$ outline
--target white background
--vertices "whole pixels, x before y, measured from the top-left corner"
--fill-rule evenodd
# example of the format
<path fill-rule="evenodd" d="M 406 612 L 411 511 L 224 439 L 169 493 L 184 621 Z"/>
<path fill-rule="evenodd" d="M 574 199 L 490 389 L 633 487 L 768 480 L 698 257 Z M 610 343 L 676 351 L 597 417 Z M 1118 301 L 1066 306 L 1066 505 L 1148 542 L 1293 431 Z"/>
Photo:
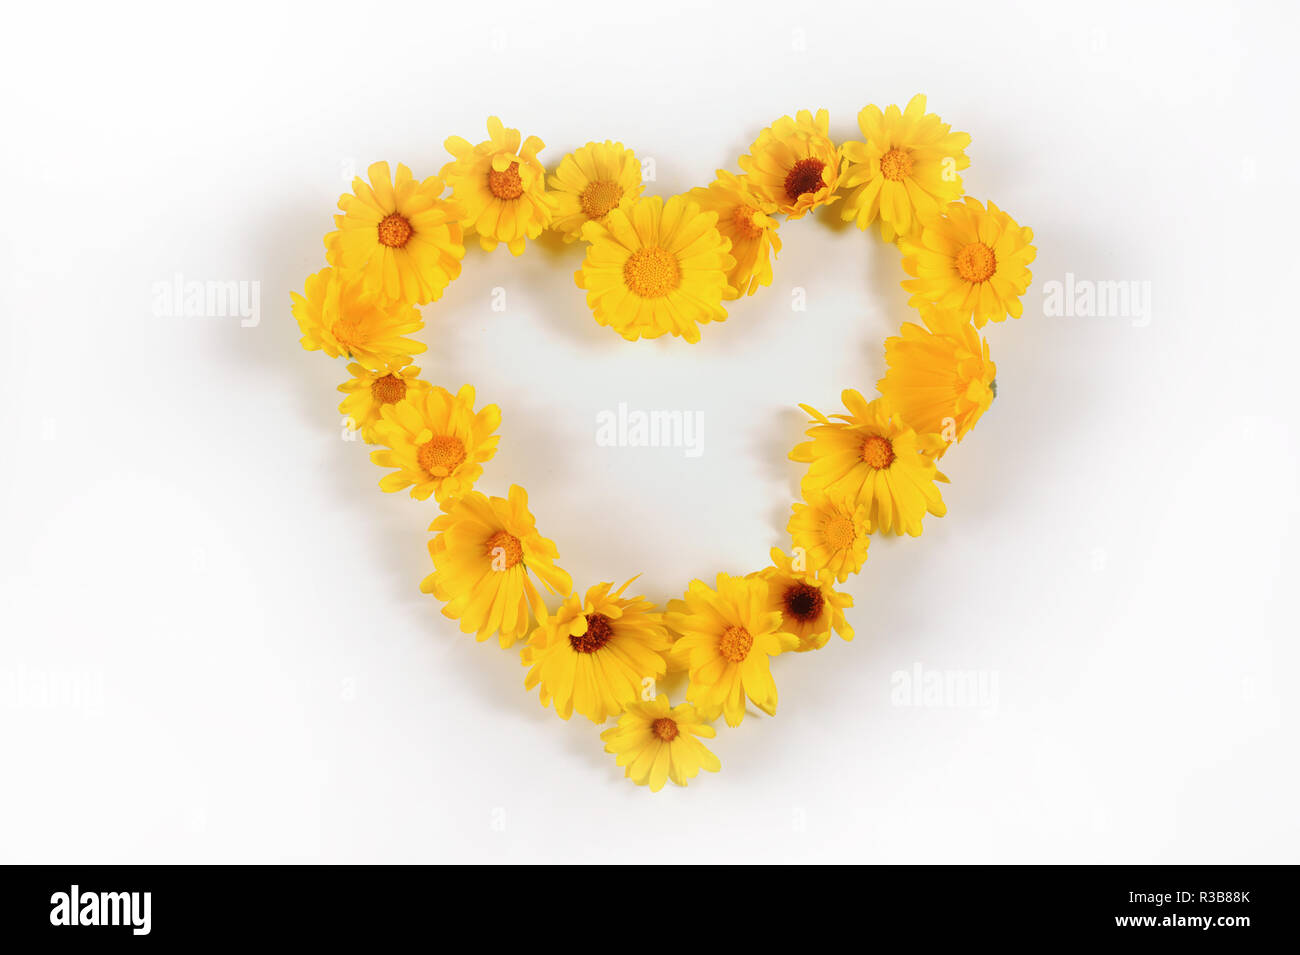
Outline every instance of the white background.
<path fill-rule="evenodd" d="M 488 4 L 405 4 L 17 7 L 7 14 L 0 68 L 4 85 L 0 528 L 0 860 L 50 862 L 353 860 L 564 862 L 851 861 L 1297 862 L 1295 674 L 1296 392 L 1294 4 L 879 4 Z M 524 690 L 517 655 L 463 636 L 419 590 L 434 504 L 380 493 L 363 445 L 342 440 L 337 403 L 345 364 L 299 349 L 288 294 L 324 262 L 320 238 L 350 177 L 380 157 L 436 174 L 448 134 L 481 140 L 489 113 L 547 141 L 547 165 L 589 139 L 620 139 L 657 163 L 652 191 L 671 196 L 728 169 L 765 124 L 799 108 L 829 107 L 836 140 L 854 136 L 862 105 L 901 103 L 920 90 L 945 120 L 973 134 L 966 188 L 1034 228 L 1039 251 L 1023 320 L 988 327 L 1001 395 L 968 440 L 946 458 L 948 517 L 927 519 L 921 539 L 878 539 L 852 589 L 857 640 L 778 660 L 779 714 L 718 732 L 722 772 L 655 795 L 626 781 L 583 718 L 564 723 Z M 696 577 L 756 570 L 779 543 L 800 472 L 784 455 L 801 436 L 800 401 L 833 411 L 845 386 L 871 393 L 884 368 L 881 344 L 910 314 L 896 249 L 838 223 L 833 211 L 784 226 L 775 283 L 690 347 L 678 341 L 627 343 L 595 324 L 571 278 L 582 249 L 539 241 L 521 258 L 471 249 L 462 278 L 426 313 L 424 375 L 452 389 L 469 380 L 504 412 L 501 448 L 478 486 L 497 495 L 518 481 L 579 587 L 641 573 L 646 595 L 662 603 Z M 596 414 L 618 406 L 703 412 L 705 453 L 596 446 Z M 178 273 L 187 280 L 260 282 L 261 322 L 156 316 L 152 290 Z M 1043 284 L 1065 277 L 1151 283 L 1151 319 L 1044 316 Z M 903 706 L 891 693 L 914 668 L 943 676 L 974 671 L 997 685 L 979 706 Z M 507 311 L 490 310 L 492 288 L 506 289 Z"/>

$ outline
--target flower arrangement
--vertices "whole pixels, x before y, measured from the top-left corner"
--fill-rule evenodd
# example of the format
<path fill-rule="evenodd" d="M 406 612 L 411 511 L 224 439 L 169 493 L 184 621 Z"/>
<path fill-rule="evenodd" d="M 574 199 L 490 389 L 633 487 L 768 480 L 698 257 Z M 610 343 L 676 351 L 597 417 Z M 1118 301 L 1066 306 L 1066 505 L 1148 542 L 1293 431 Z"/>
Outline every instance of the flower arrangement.
<path fill-rule="evenodd" d="M 455 136 L 444 144 L 453 158 L 436 175 L 417 181 L 406 166 L 376 162 L 339 202 L 335 230 L 324 237 L 327 264 L 291 300 L 304 348 L 348 361 L 341 411 L 385 473 L 378 486 L 440 505 L 428 547 L 433 569 L 422 584 L 466 634 L 520 648 L 525 687 L 566 721 L 575 712 L 597 724 L 617 719 L 600 737 L 628 778 L 655 791 L 721 767 L 706 744 L 719 717 L 734 728 L 744 719 L 748 702 L 771 716 L 779 703 L 771 658 L 823 648 L 833 634 L 853 638 L 845 613 L 854 601 L 836 588 L 864 567 L 872 534 L 921 535 L 925 518 L 944 516 L 939 459 L 970 431 L 996 395 L 995 367 L 980 328 L 1019 315 L 1035 252 L 1032 234 L 995 205 L 963 195 L 969 136 L 941 121 L 918 94 L 904 108 L 867 106 L 857 116 L 862 139 L 834 144 L 825 110 L 783 117 L 760 133 L 735 173 L 720 169 L 711 184 L 670 198 L 644 195 L 640 162 L 621 142 L 589 143 L 565 156 L 549 174 L 538 157 L 545 144 L 489 118 L 487 139 L 475 145 Z M 459 274 L 470 235 L 488 252 L 503 244 L 517 256 L 547 228 L 586 248 L 575 278 L 597 322 L 629 340 L 672 335 L 698 343 L 703 325 L 727 319 L 725 304 L 771 286 L 781 227 L 836 202 L 839 217 L 898 245 L 917 317 L 884 343 L 888 369 L 871 401 L 854 389 L 842 392 L 845 413 L 827 415 L 807 405 L 809 439 L 791 450 L 790 459 L 807 465 L 789 523 L 790 549 L 772 548 L 770 565 L 744 576 L 694 581 L 661 611 L 623 584 L 597 582 L 580 594 L 558 562 L 558 547 L 538 530 L 523 487 L 511 486 L 506 497 L 488 497 L 474 486 L 495 453 L 502 416 L 497 405 L 478 406 L 470 384 L 453 393 L 421 379 L 412 359 L 426 347 L 408 336 L 423 328 L 418 306 L 435 301 Z M 670 670 L 686 673 L 686 699 L 675 706 L 655 686 Z"/>

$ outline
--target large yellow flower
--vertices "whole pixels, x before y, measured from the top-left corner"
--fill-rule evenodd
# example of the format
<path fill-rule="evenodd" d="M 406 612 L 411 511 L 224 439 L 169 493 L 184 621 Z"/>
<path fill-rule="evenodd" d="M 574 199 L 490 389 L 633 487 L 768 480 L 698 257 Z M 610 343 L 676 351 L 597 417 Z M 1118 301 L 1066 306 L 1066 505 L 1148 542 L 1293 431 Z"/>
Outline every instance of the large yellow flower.
<path fill-rule="evenodd" d="M 827 109 L 820 109 L 815 116 L 808 110 L 799 110 L 795 118 L 784 116 L 762 132 L 750 148 L 750 153 L 738 159 L 740 166 L 747 173 L 751 189 L 793 220 L 816 208 L 834 202 L 843 159 L 828 134 L 829 122 Z"/>
<path fill-rule="evenodd" d="M 565 242 L 569 243 L 580 237 L 585 223 L 589 221 L 602 221 L 613 208 L 627 208 L 643 191 L 641 166 L 633 152 L 621 143 L 606 141 L 602 143 L 589 143 L 564 157 L 548 181 L 555 208 L 551 227 L 562 234 Z"/>
<path fill-rule="evenodd" d="M 900 336 L 888 338 L 884 344 L 888 371 L 878 384 L 879 392 L 908 424 L 919 432 L 939 433 L 944 442 L 935 455 L 940 458 L 952 443 L 961 441 L 991 404 L 995 395 L 996 365 L 990 360 L 989 347 L 966 317 L 930 305 L 920 308 L 925 327 L 912 323 L 903 324 Z"/>
<path fill-rule="evenodd" d="M 827 570 L 800 569 L 778 548 L 772 548 L 770 555 L 774 564 L 757 574 L 768 583 L 768 609 L 782 613 L 782 629 L 792 632 L 798 639 L 797 652 L 819 649 L 826 645 L 832 630 L 847 641 L 853 640 L 854 632 L 845 617 L 844 608 L 853 606 L 853 596 L 834 590 L 834 576 Z"/>
<path fill-rule="evenodd" d="M 292 312 L 303 334 L 301 344 L 305 350 L 323 350 L 331 357 L 344 356 L 372 369 L 409 362 L 412 356 L 425 351 L 425 344 L 403 336 L 419 331 L 423 326 L 419 311 L 407 304 L 383 304 L 365 291 L 360 281 L 347 281 L 335 268 L 327 267 L 307 278 L 304 296 L 291 292 Z"/>
<path fill-rule="evenodd" d="M 841 583 L 860 570 L 867 558 L 871 531 L 870 508 L 867 504 L 857 505 L 852 495 L 837 491 L 830 494 L 816 493 L 808 494 L 806 502 L 795 503 L 787 527 L 795 548 L 803 553 L 808 567 L 812 569 L 826 569 Z"/>
<path fill-rule="evenodd" d="M 894 104 L 883 112 L 875 105 L 866 106 L 858 115 L 858 124 L 866 142 L 845 142 L 841 148 L 847 163 L 842 186 L 852 189 L 839 212 L 845 221 L 856 220 L 858 227 L 864 230 L 879 217 L 884 239 L 891 242 L 898 235 L 908 235 L 919 229 L 921 218 L 935 215 L 948 203 L 962 197 L 963 185 L 957 171 L 969 167 L 969 159 L 964 152 L 971 139 L 969 133 L 955 132 L 935 114 L 926 113 L 926 96 L 918 94 L 911 99 L 903 112 Z"/>
<path fill-rule="evenodd" d="M 759 286 L 769 286 L 773 278 L 771 259 L 781 250 L 781 241 L 777 234 L 778 222 L 771 216 L 777 212 L 776 204 L 758 196 L 749 187 L 747 179 L 724 170 L 718 170 L 716 179 L 709 187 L 692 189 L 686 196 L 699 204 L 702 211 L 717 213 L 717 227 L 722 236 L 731 241 L 731 253 L 735 262 L 728 275 L 728 281 L 736 295 L 753 295 Z"/>
<path fill-rule="evenodd" d="M 431 385 L 419 378 L 420 368 L 401 360 L 372 371 L 357 363 L 349 364 L 348 370 L 354 377 L 337 388 L 347 395 L 338 407 L 351 430 L 360 430 L 364 441 L 376 444 L 374 425 L 380 420 L 383 408 L 401 401 L 410 395 L 427 391 Z"/>
<path fill-rule="evenodd" d="M 437 534 L 428 544 L 435 571 L 424 579 L 420 589 L 444 601 L 443 615 L 460 621 L 461 632 L 474 633 L 481 642 L 498 632 L 501 646 L 509 647 L 528 632 L 530 607 L 540 620 L 547 609 L 529 574 L 535 574 L 548 591 L 566 596 L 572 592 L 571 576 L 553 564 L 559 554 L 553 542 L 537 533 L 523 487 L 511 486 L 507 500 L 473 491 L 445 505 L 445 513 L 434 520 L 429 529 Z"/>
<path fill-rule="evenodd" d="M 612 582 L 590 587 L 584 599 L 575 594 L 567 598 L 555 614 L 542 618 L 520 654 L 523 665 L 531 667 L 525 679 L 525 689 L 540 686 L 539 696 L 543 707 L 553 702 L 558 715 L 567 720 L 574 709 L 597 724 L 620 712 L 666 674 L 665 656 L 672 642 L 652 604 L 640 596 L 622 597 L 631 580 L 611 594 Z"/>
<path fill-rule="evenodd" d="M 495 456 L 499 437 L 494 433 L 500 425 L 501 413 L 498 405 L 488 405 L 476 414 L 473 409 L 475 398 L 474 388 L 467 384 L 454 396 L 441 386 L 408 395 L 405 401 L 385 405 L 374 428 L 375 442 L 388 448 L 371 452 L 371 459 L 377 466 L 397 469 L 381 478 L 378 486 L 387 493 L 409 488 L 412 498 L 424 501 L 433 493 L 440 505 L 468 492 L 482 472 L 482 464 Z"/>
<path fill-rule="evenodd" d="M 445 186 L 437 176 L 416 182 L 406 166 L 398 163 L 395 179 L 391 179 L 388 162 L 376 162 L 368 168 L 369 186 L 359 177 L 354 178 L 352 194 L 341 195 L 338 205 L 344 214 L 335 216 L 338 232 L 325 236 L 331 263 L 359 275 L 368 291 L 388 302 L 423 304 L 438 299 L 451 280 L 459 276 L 464 250 L 462 229 L 457 220 L 463 213 L 458 205 L 441 198 Z"/>
<path fill-rule="evenodd" d="M 687 697 L 710 720 L 723 713 L 729 726 L 738 726 L 744 717 L 746 697 L 771 716 L 777 707 L 777 689 L 770 672 L 769 657 L 799 647 L 799 638 L 783 626 L 781 612 L 769 609 L 769 584 L 761 578 L 742 578 L 718 574 L 715 590 L 699 580 L 692 581 L 682 600 L 671 603 L 664 619 L 669 629 L 680 635 L 671 650 L 677 666 L 689 670 L 690 682 Z"/>
<path fill-rule="evenodd" d="M 531 136 L 522 142 L 518 129 L 506 129 L 498 117 L 489 117 L 487 124 L 489 139 L 474 146 L 463 138 L 452 136 L 445 141 L 445 148 L 456 158 L 442 168 L 441 174 L 452 188 L 452 197 L 461 203 L 464 211 L 462 221 L 468 232 L 477 232 L 483 249 L 491 251 L 504 242 L 514 256 L 523 253 L 526 239 L 535 239 L 550 223 L 554 201 L 545 190 L 545 170 L 536 154 L 546 145 L 537 136 Z"/>
<path fill-rule="evenodd" d="M 654 702 L 632 703 L 620 718 L 616 726 L 602 732 L 601 738 L 606 744 L 605 750 L 617 756 L 617 765 L 625 767 L 625 775 L 639 785 L 648 785 L 652 791 L 659 791 L 668 779 L 683 787 L 703 769 L 715 773 L 721 766 L 719 759 L 700 742 L 698 738 L 713 738 L 716 731 L 698 715 L 695 707 L 688 703 L 670 708 L 667 695 L 660 694 Z"/>
<path fill-rule="evenodd" d="M 938 473 L 931 455 L 943 441 L 937 434 L 919 435 L 907 425 L 880 399 L 867 403 L 859 392 L 846 389 L 841 396 L 850 414 L 827 417 L 809 406 L 801 405 L 814 421 L 806 433 L 814 440 L 797 445 L 789 455 L 793 461 L 812 462 L 802 482 L 803 495 L 841 491 L 850 496 L 856 506 L 866 505 L 872 526 L 886 533 L 920 535 L 926 511 L 940 517 L 947 511 L 935 481 L 947 479 Z"/>
<path fill-rule="evenodd" d="M 582 230 L 589 247 L 581 269 L 575 273 L 575 284 L 587 291 L 587 301 L 599 324 L 612 327 L 626 339 L 653 338 L 668 333 L 694 343 L 700 339 L 698 324 L 725 320 L 727 314 L 720 301 L 730 293 L 726 275 L 735 262 L 729 253 L 730 242 L 717 231 L 717 213 L 702 212 L 697 204 L 677 195 L 665 202 L 660 196 L 640 198 L 627 209 L 611 209 L 603 222 L 588 222 Z"/>
<path fill-rule="evenodd" d="M 963 317 L 973 317 L 977 329 L 988 321 L 1001 322 L 1009 315 L 1018 318 L 1022 313 L 1021 298 L 1033 278 L 1027 266 L 1036 256 L 1032 229 L 1018 226 L 1012 218 L 989 201 L 987 209 L 977 200 L 969 197 L 947 205 L 946 214 L 925 220 L 919 236 L 900 238 L 903 269 L 915 278 L 901 282 L 904 289 L 912 293 L 911 305 L 936 304 L 958 312 Z"/>

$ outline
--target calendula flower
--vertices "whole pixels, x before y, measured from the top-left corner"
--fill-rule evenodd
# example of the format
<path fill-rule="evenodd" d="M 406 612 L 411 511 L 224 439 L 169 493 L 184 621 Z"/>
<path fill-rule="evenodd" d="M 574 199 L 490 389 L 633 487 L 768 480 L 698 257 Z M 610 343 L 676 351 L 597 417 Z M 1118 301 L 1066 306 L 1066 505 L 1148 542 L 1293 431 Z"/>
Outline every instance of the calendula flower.
<path fill-rule="evenodd" d="M 866 561 L 872 527 L 869 504 L 856 504 L 853 496 L 843 491 L 830 494 L 818 493 L 807 494 L 805 502 L 795 503 L 787 529 L 797 551 L 801 551 L 809 568 L 827 570 L 841 584 L 852 574 L 857 573 Z"/>
<path fill-rule="evenodd" d="M 348 371 L 354 377 L 337 388 L 347 395 L 338 407 L 351 430 L 360 430 L 364 441 L 375 444 L 374 425 L 380 420 L 383 407 L 397 403 L 409 396 L 429 390 L 429 384 L 419 378 L 420 368 L 401 360 L 374 370 L 368 369 L 358 363 L 348 364 Z"/>
<path fill-rule="evenodd" d="M 303 334 L 301 344 L 305 350 L 322 350 L 331 357 L 344 356 L 372 369 L 409 362 L 412 356 L 425 350 L 425 344 L 403 336 L 419 331 L 423 325 L 418 309 L 406 304 L 384 304 L 366 291 L 361 281 L 348 281 L 334 268 L 328 267 L 308 277 L 304 296 L 291 292 L 292 312 Z"/>
<path fill-rule="evenodd" d="M 888 371 L 878 384 L 878 390 L 904 421 L 921 433 L 939 433 L 945 443 L 935 453 L 939 458 L 952 443 L 961 441 L 991 404 L 995 395 L 996 366 L 990 359 L 988 345 L 965 316 L 931 306 L 922 306 L 921 311 L 924 326 L 906 322 L 901 329 L 901 335 L 888 338 L 884 344 Z"/>
<path fill-rule="evenodd" d="M 757 573 L 768 583 L 768 609 L 782 613 L 782 629 L 792 632 L 799 640 L 796 652 L 820 649 L 828 642 L 832 630 L 847 641 L 853 640 L 854 632 L 845 617 L 844 608 L 853 606 L 853 597 L 833 589 L 834 577 L 829 571 L 801 569 L 778 548 L 772 548 L 770 555 L 774 565 Z"/>
<path fill-rule="evenodd" d="M 553 702 L 558 715 L 567 720 L 575 710 L 598 724 L 640 698 L 647 680 L 656 682 L 666 674 L 665 656 L 672 642 L 652 604 L 641 596 L 623 597 L 630 580 L 611 594 L 612 582 L 590 587 L 584 599 L 575 594 L 568 597 L 554 614 L 541 617 L 520 655 L 524 665 L 531 667 L 525 679 L 526 690 L 540 685 L 540 702 L 544 707 Z"/>
<path fill-rule="evenodd" d="M 815 116 L 808 110 L 800 110 L 794 118 L 784 116 L 762 132 L 750 148 L 749 154 L 739 158 L 740 167 L 747 173 L 751 189 L 791 219 L 796 219 L 815 208 L 833 202 L 840 178 L 841 156 L 828 134 L 829 122 L 827 109 L 820 109 Z"/>
<path fill-rule="evenodd" d="M 1018 318 L 1022 313 L 1021 299 L 1032 278 L 1028 265 L 1036 257 L 1032 229 L 1018 226 L 1013 219 L 990 201 L 987 208 L 977 200 L 967 196 L 963 201 L 949 203 L 944 215 L 925 220 L 919 236 L 899 238 L 904 270 L 915 278 L 901 282 L 904 289 L 912 293 L 911 305 L 934 304 L 950 309 L 965 317 L 973 317 L 977 329 L 988 321 L 1001 322 L 1009 315 Z"/>
<path fill-rule="evenodd" d="M 617 756 L 617 765 L 625 767 L 625 775 L 639 785 L 647 785 L 657 793 L 668 779 L 683 787 L 703 769 L 714 773 L 720 769 L 720 760 L 698 740 L 715 737 L 715 731 L 688 702 L 671 708 L 667 696 L 661 693 L 655 701 L 630 704 L 615 726 L 601 733 L 606 751 Z"/>
<path fill-rule="evenodd" d="M 553 564 L 559 553 L 553 542 L 537 533 L 524 488 L 511 486 L 507 500 L 472 491 L 444 505 L 444 511 L 429 527 L 437 535 L 428 544 L 435 571 L 424 579 L 420 589 L 447 603 L 441 613 L 460 622 L 461 632 L 474 633 L 480 642 L 499 632 L 500 645 L 507 648 L 528 632 L 530 607 L 540 620 L 547 609 L 529 574 L 535 575 L 547 590 L 565 597 L 572 592 L 571 576 Z"/>
<path fill-rule="evenodd" d="M 638 198 L 628 209 L 612 209 L 602 222 L 587 222 L 582 233 L 589 246 L 582 267 L 574 276 L 578 287 L 587 290 L 587 302 L 599 324 L 612 327 L 626 339 L 653 338 L 668 333 L 694 343 L 700 339 L 699 324 L 726 319 L 721 300 L 731 293 L 726 277 L 735 262 L 729 253 L 731 243 L 718 232 L 716 213 L 702 212 L 697 204 L 677 195 L 666 202 L 659 196 Z"/>
<path fill-rule="evenodd" d="M 371 459 L 377 466 L 397 469 L 381 478 L 378 486 L 387 493 L 409 488 L 412 498 L 424 501 L 433 493 L 440 505 L 468 492 L 482 472 L 482 464 L 495 455 L 499 438 L 495 433 L 501 422 L 500 408 L 493 403 L 474 413 L 475 390 L 465 384 L 455 396 L 442 387 L 432 387 L 406 396 L 406 400 L 385 405 L 374 428 L 375 442 L 387 448 L 371 452 Z"/>
<path fill-rule="evenodd" d="M 801 486 L 805 498 L 817 493 L 844 492 L 858 506 L 866 505 L 872 526 L 884 532 L 919 536 L 926 511 L 940 517 L 947 511 L 935 482 L 947 479 L 938 473 L 931 455 L 943 442 L 938 434 L 917 435 L 880 399 L 868 403 L 858 391 L 845 390 L 841 396 L 850 414 L 827 417 L 809 406 L 801 405 L 814 421 L 806 433 L 814 440 L 795 446 L 789 457 L 794 461 L 811 462 Z"/>
<path fill-rule="evenodd" d="M 551 227 L 561 233 L 565 242 L 569 243 L 580 237 L 585 223 L 589 221 L 601 222 L 613 208 L 627 208 L 643 191 L 641 165 L 631 150 L 616 142 L 606 141 L 602 143 L 589 143 L 563 157 L 554 173 L 549 176 L 548 185 L 555 204 Z"/>
<path fill-rule="evenodd" d="M 553 200 L 545 190 L 545 170 L 536 154 L 545 147 L 543 141 L 532 135 L 522 142 L 519 130 L 505 128 L 498 117 L 489 117 L 487 124 L 489 139 L 473 146 L 463 138 L 452 136 L 445 141 L 445 147 L 456 159 L 443 167 L 440 174 L 452 188 L 452 197 L 463 206 L 462 222 L 468 232 L 477 232 L 483 250 L 491 251 L 504 242 L 514 256 L 523 253 L 526 239 L 535 239 L 551 222 Z"/>
<path fill-rule="evenodd" d="M 771 260 L 781 248 L 781 241 L 777 234 L 778 222 L 772 217 L 777 211 L 776 204 L 760 197 L 749 188 L 747 180 L 725 170 L 718 170 L 716 179 L 709 187 L 692 189 L 686 196 L 699 204 L 702 211 L 718 214 L 717 227 L 722 236 L 730 241 L 734 264 L 728 274 L 728 283 L 737 295 L 753 295 L 759 286 L 770 286 L 773 277 Z"/>
<path fill-rule="evenodd" d="M 327 259 L 342 270 L 358 274 L 367 290 L 384 301 L 423 305 L 440 297 L 450 281 L 459 275 L 465 251 L 462 230 L 457 220 L 464 214 L 457 204 L 441 198 L 445 184 L 436 176 L 417 182 L 406 165 L 398 164 L 395 178 L 391 178 L 388 162 L 376 162 L 368 168 L 369 185 L 358 176 L 353 182 L 353 193 L 341 196 L 338 204 L 343 213 L 334 217 L 338 231 L 326 236 Z"/>
<path fill-rule="evenodd" d="M 664 623 L 679 636 L 671 650 L 678 666 L 688 670 L 690 681 L 687 697 L 709 720 L 721 713 L 730 727 L 739 725 L 745 715 L 745 697 L 771 716 L 777 707 L 777 690 L 770 671 L 769 657 L 799 647 L 799 639 L 783 625 L 781 613 L 769 608 L 769 584 L 761 578 L 741 578 L 719 573 L 714 590 L 698 579 L 691 582 L 682 602 L 671 604 Z"/>
<path fill-rule="evenodd" d="M 969 160 L 964 151 L 971 138 L 968 133 L 954 131 L 935 114 L 925 113 L 926 97 L 918 94 L 911 99 L 903 112 L 894 104 L 883 112 L 875 105 L 866 106 L 858 115 L 858 124 L 866 142 L 845 142 L 841 148 L 847 162 L 842 185 L 851 190 L 840 210 L 843 221 L 854 221 L 864 230 L 879 217 L 883 238 L 890 242 L 898 235 L 910 235 L 919 229 L 921 218 L 938 214 L 946 204 L 963 196 L 962 180 L 956 171 L 969 167 Z"/>

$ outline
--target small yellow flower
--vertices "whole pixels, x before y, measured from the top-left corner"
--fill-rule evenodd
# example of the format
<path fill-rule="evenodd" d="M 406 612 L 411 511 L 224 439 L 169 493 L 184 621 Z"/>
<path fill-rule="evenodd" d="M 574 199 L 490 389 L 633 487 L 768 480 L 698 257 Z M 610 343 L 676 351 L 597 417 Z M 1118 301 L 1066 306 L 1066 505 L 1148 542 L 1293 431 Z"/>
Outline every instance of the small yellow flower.
<path fill-rule="evenodd" d="M 781 241 L 777 234 L 778 222 L 772 217 L 777 211 L 776 204 L 758 196 L 749 187 L 747 179 L 724 170 L 718 170 L 716 179 L 709 187 L 693 189 L 686 197 L 698 203 L 702 211 L 716 213 L 718 217 L 717 227 L 722 236 L 731 241 L 731 253 L 735 261 L 728 275 L 728 282 L 736 295 L 753 295 L 759 286 L 770 286 L 773 276 L 771 261 L 781 249 Z"/>
<path fill-rule="evenodd" d="M 551 228 L 561 233 L 566 244 L 572 242 L 581 236 L 584 224 L 589 221 L 601 222 L 613 208 L 626 209 L 643 191 L 641 167 L 632 150 L 625 148 L 622 143 L 606 141 L 602 143 L 589 143 L 564 157 L 547 181 L 556 205 Z"/>
<path fill-rule="evenodd" d="M 472 491 L 446 504 L 444 513 L 434 520 L 429 529 L 435 533 L 428 546 L 435 570 L 421 582 L 421 590 L 445 602 L 443 615 L 460 621 L 460 629 L 483 641 L 498 633 L 501 646 L 509 647 L 528 632 L 530 607 L 540 620 L 546 612 L 545 603 L 529 575 L 534 573 L 548 591 L 566 596 L 572 592 L 571 576 L 553 564 L 559 553 L 552 541 L 538 534 L 524 488 L 511 486 L 507 500 Z"/>
<path fill-rule="evenodd" d="M 401 401 L 407 397 L 429 390 L 429 384 L 419 378 L 420 368 L 403 360 L 372 371 L 357 363 L 348 364 L 348 370 L 353 378 L 337 387 L 347 395 L 338 407 L 351 430 L 360 430 L 364 441 L 372 444 L 376 443 L 374 426 L 380 419 L 383 408 Z"/>
<path fill-rule="evenodd" d="M 575 594 L 567 598 L 555 614 L 542 617 L 521 653 L 522 664 L 531 667 L 525 679 L 526 690 L 540 685 L 539 697 L 543 707 L 553 702 L 558 715 L 567 720 L 575 710 L 598 724 L 640 698 L 647 681 L 659 681 L 666 673 L 665 655 L 672 644 L 659 614 L 651 612 L 653 605 L 641 596 L 622 597 L 630 581 L 611 594 L 612 582 L 590 587 L 584 599 Z"/>
<path fill-rule="evenodd" d="M 858 125 L 867 142 L 846 142 L 840 148 L 848 161 L 842 185 L 851 190 L 840 210 L 843 221 L 855 220 L 859 228 L 864 230 L 879 217 L 883 238 L 892 242 L 897 235 L 909 235 L 919 230 L 922 219 L 938 214 L 946 204 L 963 196 L 962 179 L 955 173 L 970 166 L 964 151 L 972 139 L 968 133 L 954 131 L 935 114 L 925 113 L 926 97 L 918 94 L 911 99 L 903 112 L 894 104 L 883 111 L 871 104 L 858 114 Z"/>
<path fill-rule="evenodd" d="M 456 159 L 444 166 L 440 174 L 452 188 L 452 196 L 463 208 L 462 223 L 468 233 L 477 232 L 483 249 L 490 252 L 503 242 L 515 256 L 523 253 L 526 239 L 535 239 L 550 223 L 554 201 L 545 190 L 545 170 L 536 155 L 545 145 L 536 135 L 522 141 L 519 130 L 505 128 L 498 117 L 489 117 L 487 124 L 489 139 L 474 145 L 460 137 L 449 137 L 444 146 Z"/>
<path fill-rule="evenodd" d="M 647 785 L 657 793 L 669 779 L 683 787 L 702 770 L 717 772 L 721 766 L 719 759 L 700 742 L 698 738 L 714 738 L 715 731 L 688 702 L 670 709 L 667 695 L 660 694 L 655 701 L 630 704 L 615 726 L 601 733 L 606 751 L 617 756 L 617 765 L 625 767 L 625 775 L 639 785 Z"/>
<path fill-rule="evenodd" d="M 304 296 L 291 292 L 292 312 L 303 334 L 301 344 L 306 351 L 323 350 L 331 357 L 345 356 L 372 370 L 409 362 L 412 356 L 425 351 L 425 344 L 403 336 L 419 331 L 423 326 L 419 311 L 408 304 L 383 304 L 365 291 L 360 281 L 348 281 L 334 268 L 328 267 L 308 277 Z"/>
<path fill-rule="evenodd" d="M 839 492 L 830 494 L 814 493 L 807 495 L 806 501 L 795 503 L 787 528 L 796 549 L 802 551 L 809 568 L 827 570 L 842 584 L 850 575 L 858 572 L 866 561 L 872 528 L 869 504 L 856 505 L 851 495 Z"/>
<path fill-rule="evenodd" d="M 982 328 L 987 321 L 1001 322 L 1009 315 L 1018 319 L 1022 313 L 1021 298 L 1033 278 L 1027 266 L 1036 257 L 1032 229 L 1018 226 L 1013 219 L 990 201 L 987 207 L 969 196 L 962 201 L 949 203 L 943 215 L 926 220 L 919 236 L 899 238 L 903 269 L 915 278 L 901 282 L 904 289 L 912 293 L 910 305 L 934 304 L 954 311 L 964 318 L 973 317 L 976 328 Z"/>
<path fill-rule="evenodd" d="M 476 414 L 474 410 L 475 392 L 472 386 L 464 385 L 455 397 L 442 387 L 433 387 L 407 396 L 405 401 L 385 405 L 374 428 L 375 442 L 387 448 L 371 452 L 371 459 L 377 466 L 397 469 L 381 479 L 378 486 L 388 493 L 410 488 L 413 499 L 425 500 L 433 493 L 440 505 L 470 491 L 482 471 L 482 464 L 495 456 L 499 437 L 494 433 L 500 425 L 501 415 L 498 405 L 488 405 Z"/>
<path fill-rule="evenodd" d="M 815 116 L 808 110 L 799 110 L 795 118 L 784 116 L 762 132 L 750 148 L 750 153 L 738 159 L 740 166 L 748 175 L 751 189 L 791 219 L 798 219 L 811 210 L 835 201 L 843 158 L 828 135 L 829 119 L 827 110 L 821 108 Z"/>
<path fill-rule="evenodd" d="M 833 631 L 847 641 L 853 640 L 854 632 L 847 622 L 843 609 L 854 605 L 852 596 L 835 590 L 833 576 L 829 571 L 800 569 L 778 548 L 772 548 L 770 555 L 774 565 L 757 573 L 768 585 L 768 609 L 780 612 L 782 616 L 781 629 L 792 632 L 798 639 L 797 653 L 824 647 Z"/>

